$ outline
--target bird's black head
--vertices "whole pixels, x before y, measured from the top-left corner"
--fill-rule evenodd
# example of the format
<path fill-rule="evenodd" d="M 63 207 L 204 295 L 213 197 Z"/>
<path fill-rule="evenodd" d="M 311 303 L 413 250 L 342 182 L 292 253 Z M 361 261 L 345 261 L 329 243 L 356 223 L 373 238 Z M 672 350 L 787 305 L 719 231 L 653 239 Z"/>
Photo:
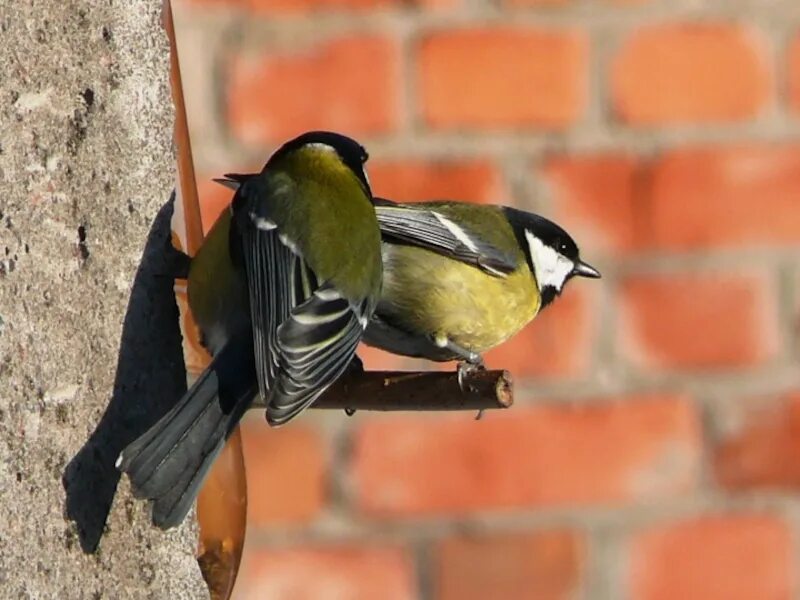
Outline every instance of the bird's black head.
<path fill-rule="evenodd" d="M 600 272 L 581 260 L 577 245 L 568 233 L 555 223 L 535 214 L 507 207 L 504 210 L 527 260 L 529 266 L 536 279 L 541 296 L 542 308 L 553 301 L 555 297 L 561 293 L 566 282 L 574 276 L 600 278 Z"/>
<path fill-rule="evenodd" d="M 369 181 L 365 171 L 364 166 L 369 157 L 366 149 L 353 139 L 338 133 L 327 131 L 309 131 L 285 143 L 270 157 L 270 161 L 274 160 L 304 147 L 311 146 L 325 147 L 335 152 L 339 158 L 358 178 L 371 198 L 371 191 Z"/>

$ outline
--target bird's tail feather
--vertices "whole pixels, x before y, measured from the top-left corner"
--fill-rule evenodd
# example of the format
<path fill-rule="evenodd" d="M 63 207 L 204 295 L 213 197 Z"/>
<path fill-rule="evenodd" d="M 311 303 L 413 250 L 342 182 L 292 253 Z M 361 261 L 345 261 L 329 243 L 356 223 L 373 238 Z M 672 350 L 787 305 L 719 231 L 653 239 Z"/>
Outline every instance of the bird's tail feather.
<path fill-rule="evenodd" d="M 220 361 L 225 358 L 223 351 L 201 375 L 176 405 L 144 434 L 124 449 L 117 462 L 117 467 L 129 476 L 135 496 L 153 500 L 153 524 L 165 529 L 175 526 L 181 522 L 188 512 L 210 467 L 252 400 L 256 388 L 250 385 L 224 386 L 220 394 L 220 376 L 224 376 L 225 369 L 220 370 Z"/>

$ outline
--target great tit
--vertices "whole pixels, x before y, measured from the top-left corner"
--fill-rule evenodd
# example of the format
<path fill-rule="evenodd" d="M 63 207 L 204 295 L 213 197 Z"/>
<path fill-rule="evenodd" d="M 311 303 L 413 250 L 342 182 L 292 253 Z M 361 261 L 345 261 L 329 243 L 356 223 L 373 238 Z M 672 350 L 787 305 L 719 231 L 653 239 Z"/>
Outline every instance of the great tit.
<path fill-rule="evenodd" d="M 402 204 L 375 198 L 376 210 L 383 240 L 382 249 L 384 276 L 381 298 L 363 340 L 367 344 L 398 354 L 438 361 L 460 360 L 459 373 L 482 365 L 481 353 L 500 344 L 515 334 L 561 293 L 568 280 L 575 276 L 599 278 L 601 273 L 581 260 L 576 242 L 561 227 L 541 216 L 509 207 L 446 201 Z"/>
<path fill-rule="evenodd" d="M 117 462 L 118 469 L 128 473 L 135 495 L 153 500 L 153 522 L 164 529 L 178 524 L 184 519 L 212 462 L 258 393 L 267 407 L 267 421 L 274 426 L 287 422 L 316 400 L 347 368 L 379 299 L 382 279 L 381 242 L 368 179 L 363 168 L 368 154 L 356 141 L 332 132 L 309 132 L 283 145 L 269 159 L 261 173 L 246 178 L 236 192 L 230 209 L 218 220 L 189 266 L 188 300 L 203 341 L 214 359 L 175 406 L 143 435 L 124 449 Z"/>

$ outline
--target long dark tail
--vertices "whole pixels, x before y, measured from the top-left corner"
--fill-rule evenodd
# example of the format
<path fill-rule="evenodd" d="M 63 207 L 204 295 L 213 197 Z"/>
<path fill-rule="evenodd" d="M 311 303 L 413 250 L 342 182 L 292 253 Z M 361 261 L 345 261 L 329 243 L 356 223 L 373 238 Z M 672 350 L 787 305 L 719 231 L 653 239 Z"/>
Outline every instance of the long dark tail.
<path fill-rule="evenodd" d="M 173 408 L 145 433 L 123 450 L 117 461 L 117 468 L 129 475 L 135 496 L 153 500 L 153 523 L 163 530 L 178 525 L 187 514 L 211 465 L 257 393 L 255 373 L 252 363 L 252 341 L 244 340 L 239 343 L 229 342 Z"/>

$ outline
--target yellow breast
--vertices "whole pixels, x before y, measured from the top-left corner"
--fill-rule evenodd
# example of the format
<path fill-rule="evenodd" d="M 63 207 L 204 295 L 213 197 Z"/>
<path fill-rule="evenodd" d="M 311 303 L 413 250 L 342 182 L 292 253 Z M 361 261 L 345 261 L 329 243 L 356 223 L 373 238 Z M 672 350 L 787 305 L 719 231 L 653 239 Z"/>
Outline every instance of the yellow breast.
<path fill-rule="evenodd" d="M 516 333 L 537 315 L 540 304 L 540 297 L 533 277 L 525 261 L 521 259 L 519 268 L 506 277 L 491 276 L 478 268 L 458 262 L 427 250 L 406 246 L 384 245 L 384 283 L 381 308 L 398 325 L 409 331 L 424 332 L 437 338 L 444 336 L 463 347 L 479 353 L 498 345 Z"/>
<path fill-rule="evenodd" d="M 193 316 L 202 334 L 204 345 L 213 353 L 217 352 L 227 340 L 230 333 L 246 326 L 249 322 L 248 291 L 242 268 L 238 269 L 233 265 L 230 254 L 229 237 L 231 222 L 231 212 L 226 209 L 212 228 L 198 252 L 191 262 L 188 281 L 188 297 Z"/>

